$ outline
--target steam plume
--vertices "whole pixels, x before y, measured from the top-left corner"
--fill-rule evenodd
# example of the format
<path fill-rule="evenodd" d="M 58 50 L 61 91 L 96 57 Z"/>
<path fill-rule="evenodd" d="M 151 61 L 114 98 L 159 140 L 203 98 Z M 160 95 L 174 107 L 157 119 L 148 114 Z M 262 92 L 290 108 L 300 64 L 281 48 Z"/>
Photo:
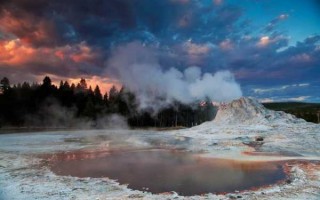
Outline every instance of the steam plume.
<path fill-rule="evenodd" d="M 166 70 L 161 66 L 154 50 L 144 46 L 137 42 L 133 42 L 119 47 L 113 51 L 111 58 L 107 64 L 107 73 L 118 79 L 122 84 L 136 95 L 140 109 L 152 108 L 155 111 L 171 104 L 175 99 L 183 103 L 191 103 L 197 100 L 203 99 L 207 97 L 215 101 L 229 101 L 242 96 L 242 93 L 239 84 L 236 82 L 232 73 L 228 71 L 219 71 L 214 74 L 206 73 L 202 73 L 200 68 L 196 67 L 187 67 L 184 71 L 180 71 L 176 68 L 173 67 Z"/>

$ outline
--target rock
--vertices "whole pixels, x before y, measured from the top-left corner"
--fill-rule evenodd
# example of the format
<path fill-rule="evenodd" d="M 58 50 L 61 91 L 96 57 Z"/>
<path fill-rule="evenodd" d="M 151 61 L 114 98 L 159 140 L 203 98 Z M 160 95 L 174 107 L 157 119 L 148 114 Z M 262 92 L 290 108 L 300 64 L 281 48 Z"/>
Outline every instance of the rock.
<path fill-rule="evenodd" d="M 257 136 L 255 140 L 256 141 L 263 141 L 265 139 L 261 136 Z"/>
<path fill-rule="evenodd" d="M 210 146 L 214 146 L 218 145 L 218 142 L 212 142 L 212 143 L 208 145 Z"/>
<path fill-rule="evenodd" d="M 243 142 L 243 144 L 254 148 L 257 150 L 264 144 L 264 142 L 258 141 L 251 141 L 247 142 Z"/>
<path fill-rule="evenodd" d="M 132 194 L 127 197 L 129 198 L 142 198 L 146 195 L 140 194 Z"/>
<path fill-rule="evenodd" d="M 233 195 L 229 195 L 229 197 L 228 195 L 229 199 L 237 199 L 237 197 Z"/>

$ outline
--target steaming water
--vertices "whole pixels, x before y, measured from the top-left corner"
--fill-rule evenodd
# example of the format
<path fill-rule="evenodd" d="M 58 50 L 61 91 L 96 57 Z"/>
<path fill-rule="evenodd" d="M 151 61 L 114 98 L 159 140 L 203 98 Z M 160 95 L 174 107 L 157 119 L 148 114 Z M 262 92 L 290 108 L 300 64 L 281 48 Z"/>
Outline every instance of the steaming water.
<path fill-rule="evenodd" d="M 137 190 L 149 191 L 153 193 L 158 193 L 174 191 L 182 195 L 189 196 L 210 193 L 233 192 L 237 190 L 244 190 L 276 183 L 280 180 L 284 179 L 286 175 L 282 167 L 279 163 L 267 162 L 243 162 L 228 160 L 204 158 L 183 152 L 164 150 L 149 150 L 143 151 L 118 151 L 110 153 L 106 152 L 72 152 L 55 155 L 55 159 L 51 166 L 52 171 L 58 175 L 69 175 L 77 177 L 92 177 L 96 178 L 103 177 L 108 177 L 117 181 L 122 184 L 128 184 L 129 188 Z"/>

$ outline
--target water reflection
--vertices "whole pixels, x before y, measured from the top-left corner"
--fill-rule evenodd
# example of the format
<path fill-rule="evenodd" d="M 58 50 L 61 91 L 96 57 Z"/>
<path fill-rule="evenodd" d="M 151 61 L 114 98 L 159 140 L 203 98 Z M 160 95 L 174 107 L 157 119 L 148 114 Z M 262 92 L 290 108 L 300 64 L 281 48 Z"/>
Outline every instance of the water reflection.
<path fill-rule="evenodd" d="M 137 190 L 147 190 L 153 193 L 158 193 L 174 191 L 182 195 L 192 195 L 208 193 L 213 193 L 232 192 L 236 190 L 244 190 L 252 188 L 276 183 L 276 182 L 285 178 L 285 174 L 282 167 L 278 163 L 268 162 L 243 162 L 228 160 L 204 158 L 183 152 L 164 150 L 148 150 L 146 151 L 126 151 L 104 152 L 74 152 L 57 154 L 51 157 L 51 168 L 53 172 L 59 175 L 69 175 L 79 177 L 107 177 L 117 180 L 122 184 L 128 184 L 128 187 Z"/>

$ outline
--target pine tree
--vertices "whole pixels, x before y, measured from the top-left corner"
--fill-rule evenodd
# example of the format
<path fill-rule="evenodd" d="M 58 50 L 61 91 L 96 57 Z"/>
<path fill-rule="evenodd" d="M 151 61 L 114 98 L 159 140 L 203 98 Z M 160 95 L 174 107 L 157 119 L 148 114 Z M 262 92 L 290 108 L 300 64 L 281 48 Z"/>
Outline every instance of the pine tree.
<path fill-rule="evenodd" d="M 63 84 L 64 89 L 69 90 L 70 90 L 70 86 L 68 82 L 69 81 L 65 81 Z"/>
<path fill-rule="evenodd" d="M 64 88 L 64 84 L 62 80 L 61 79 L 59 86 L 59 90 L 63 90 Z"/>
<path fill-rule="evenodd" d="M 118 107 L 119 101 L 119 93 L 115 86 L 112 86 L 109 92 L 109 108 L 112 113 L 117 113 L 119 110 L 119 105 Z"/>
<path fill-rule="evenodd" d="M 52 86 L 52 82 L 50 78 L 47 76 L 43 79 L 43 82 L 42 86 L 47 87 L 51 87 Z"/>
<path fill-rule="evenodd" d="M 115 102 L 117 99 L 119 95 L 119 92 L 114 85 L 110 88 L 109 93 L 109 101 L 111 102 Z"/>
<path fill-rule="evenodd" d="M 8 78 L 6 77 L 4 77 L 0 82 L 0 91 L 3 92 L 7 91 L 10 87 L 10 82 Z"/>
<path fill-rule="evenodd" d="M 72 83 L 70 89 L 73 91 L 75 91 L 76 87 L 74 83 Z"/>
<path fill-rule="evenodd" d="M 87 84 L 85 79 L 84 78 L 80 78 L 82 79 L 80 80 L 79 85 L 82 90 L 86 90 L 87 88 Z"/>
<path fill-rule="evenodd" d="M 95 98 L 97 101 L 99 103 L 103 101 L 102 96 L 100 89 L 98 85 L 97 84 L 94 90 L 94 94 Z"/>

